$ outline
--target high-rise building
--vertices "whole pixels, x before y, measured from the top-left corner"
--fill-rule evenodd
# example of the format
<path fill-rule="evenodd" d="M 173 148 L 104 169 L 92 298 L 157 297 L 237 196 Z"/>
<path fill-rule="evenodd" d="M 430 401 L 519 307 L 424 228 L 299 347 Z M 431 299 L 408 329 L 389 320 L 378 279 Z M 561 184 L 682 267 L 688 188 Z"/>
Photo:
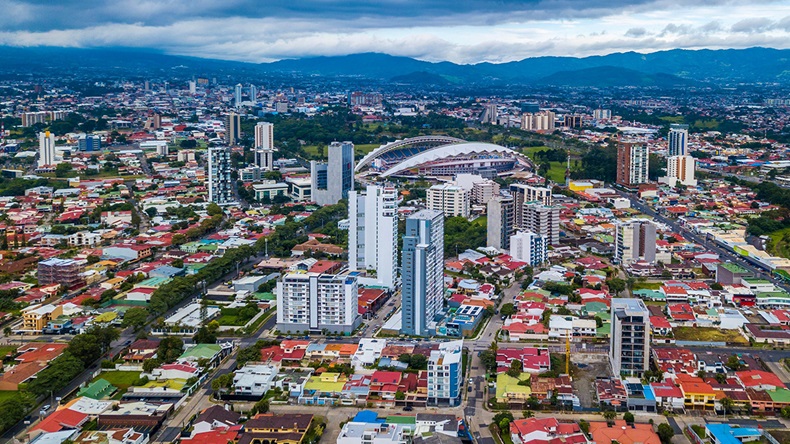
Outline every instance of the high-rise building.
<path fill-rule="evenodd" d="M 529 202 L 524 205 L 523 218 L 523 227 L 517 227 L 524 231 L 528 231 L 545 236 L 548 242 L 552 245 L 559 244 L 560 231 L 559 227 L 560 217 L 560 208 L 555 206 L 548 206 L 538 202 Z"/>
<path fill-rule="evenodd" d="M 564 126 L 568 128 L 580 128 L 583 124 L 583 116 L 579 114 L 566 114 L 564 117 Z"/>
<path fill-rule="evenodd" d="M 354 182 L 354 145 L 350 142 L 332 142 L 328 148 L 328 163 L 321 163 L 311 160 L 311 196 L 318 205 L 334 205 L 342 199 L 348 198 L 349 191 L 353 190 Z"/>
<path fill-rule="evenodd" d="M 688 144 L 688 130 L 689 126 L 684 124 L 671 124 L 668 136 L 668 157 L 677 156 L 684 156 L 688 154 L 687 146 Z"/>
<path fill-rule="evenodd" d="M 659 181 L 668 184 L 669 186 L 674 187 L 680 184 L 693 187 L 697 185 L 697 181 L 695 178 L 695 172 L 696 160 L 694 157 L 687 155 L 680 155 L 667 158 L 667 176 L 660 178 Z"/>
<path fill-rule="evenodd" d="M 401 266 L 402 290 L 402 334 L 422 336 L 430 335 L 435 327 L 435 318 L 443 306 L 444 280 L 443 276 L 444 240 L 444 214 L 439 211 L 426 209 L 413 214 L 406 219 L 406 229 L 403 239 L 403 246 Z"/>
<path fill-rule="evenodd" d="M 234 202 L 233 184 L 231 177 L 231 170 L 230 151 L 228 147 L 210 147 L 208 150 L 208 180 L 209 202 L 213 202 L 220 205 L 229 204 Z"/>
<path fill-rule="evenodd" d="M 449 406 L 453 407 L 461 404 L 463 380 L 462 368 L 463 340 L 459 340 L 440 343 L 438 349 L 431 351 L 428 361 L 428 395 L 427 404 L 434 405 Z"/>
<path fill-rule="evenodd" d="M 234 106 L 239 109 L 242 105 L 242 97 L 243 85 L 239 83 L 235 86 L 234 91 Z"/>
<path fill-rule="evenodd" d="M 645 220 L 633 220 L 635 221 L 621 222 L 616 224 L 614 259 L 616 263 L 629 264 L 639 261 L 655 262 L 656 256 L 656 227 L 651 221 Z"/>
<path fill-rule="evenodd" d="M 552 205 L 553 201 L 551 188 L 546 187 L 542 187 L 516 183 L 510 185 L 509 189 L 514 201 L 514 227 L 521 229 L 526 229 L 524 218 L 524 205 L 531 202 L 538 202 L 544 205 Z"/>
<path fill-rule="evenodd" d="M 546 236 L 527 231 L 521 231 L 511 237 L 510 242 L 510 255 L 515 260 L 528 263 L 531 267 L 536 267 L 548 261 L 548 241 Z"/>
<path fill-rule="evenodd" d="M 498 120 L 498 109 L 496 104 L 487 104 L 485 106 L 482 118 L 482 123 L 488 123 L 497 124 Z"/>
<path fill-rule="evenodd" d="M 622 142 L 618 144 L 617 171 L 617 177 L 616 182 L 621 185 L 628 188 L 634 188 L 641 184 L 648 182 L 648 172 L 649 154 L 648 145 L 641 143 Z"/>
<path fill-rule="evenodd" d="M 477 181 L 472 184 L 471 193 L 471 203 L 481 205 L 485 205 L 491 199 L 499 195 L 500 185 L 492 180 L 488 179 L 482 179 L 484 180 Z"/>
<path fill-rule="evenodd" d="M 240 139 L 241 131 L 241 118 L 239 114 L 234 113 L 230 112 L 225 118 L 225 142 L 229 145 L 235 145 Z"/>
<path fill-rule="evenodd" d="M 515 205 L 513 197 L 503 191 L 503 194 L 490 199 L 487 204 L 487 246 L 502 250 L 506 250 L 510 249 L 510 239 L 514 229 L 514 217 Z"/>
<path fill-rule="evenodd" d="M 48 131 L 39 133 L 39 152 L 38 167 L 41 168 L 45 166 L 54 166 L 57 162 L 55 158 L 55 136 Z"/>
<path fill-rule="evenodd" d="M 68 289 L 84 284 L 81 274 L 83 270 L 81 262 L 71 259 L 66 259 L 52 258 L 38 262 L 37 269 L 37 277 L 39 284 L 44 285 L 59 284 Z"/>
<path fill-rule="evenodd" d="M 358 281 L 356 277 L 348 274 L 288 273 L 277 282 L 276 292 L 277 302 L 277 329 L 282 332 L 341 333 L 350 334 L 359 326 L 361 319 L 358 313 Z"/>
<path fill-rule="evenodd" d="M 527 131 L 535 131 L 550 132 L 554 131 L 555 127 L 556 114 L 551 111 L 542 111 L 534 113 L 526 113 L 522 115 L 521 122 L 521 129 Z"/>
<path fill-rule="evenodd" d="M 593 112 L 593 119 L 597 121 L 598 120 L 611 120 L 612 114 L 611 115 L 611 110 L 607 109 L 602 109 L 598 108 L 600 109 L 595 109 Z"/>
<path fill-rule="evenodd" d="M 253 103 L 256 103 L 257 95 L 257 89 L 255 85 L 251 84 L 250 83 L 249 90 L 250 101 Z"/>
<path fill-rule="evenodd" d="M 273 155 L 275 148 L 274 149 L 273 132 L 273 124 L 268 122 L 259 122 L 255 127 L 255 149 L 254 153 L 255 157 L 255 164 L 265 171 L 269 171 L 273 170 Z"/>
<path fill-rule="evenodd" d="M 650 330 L 649 319 L 650 313 L 641 299 L 614 298 L 611 302 L 611 325 L 610 348 L 609 356 L 613 374 L 617 376 L 642 377 L 645 371 L 649 370 L 650 350 Z"/>
<path fill-rule="evenodd" d="M 442 211 L 446 217 L 453 217 L 457 216 L 468 217 L 469 215 L 470 193 L 462 187 L 448 183 L 434 185 L 426 191 L 426 206 L 428 209 Z"/>
<path fill-rule="evenodd" d="M 368 278 L 374 278 L 378 285 L 394 289 L 397 280 L 398 246 L 398 225 L 397 200 L 398 196 L 396 188 L 369 185 L 364 194 L 353 191 L 349 191 L 349 228 L 348 232 L 349 258 L 349 268 L 353 271 L 368 271 Z"/>
<path fill-rule="evenodd" d="M 191 79 L 188 83 L 188 89 L 190 94 L 192 95 L 196 94 L 196 88 L 197 84 L 196 81 L 192 80 Z"/>
<path fill-rule="evenodd" d="M 79 150 L 84 152 L 93 151 L 101 151 L 101 139 L 97 136 L 90 134 L 83 136 L 78 139 L 78 146 Z"/>

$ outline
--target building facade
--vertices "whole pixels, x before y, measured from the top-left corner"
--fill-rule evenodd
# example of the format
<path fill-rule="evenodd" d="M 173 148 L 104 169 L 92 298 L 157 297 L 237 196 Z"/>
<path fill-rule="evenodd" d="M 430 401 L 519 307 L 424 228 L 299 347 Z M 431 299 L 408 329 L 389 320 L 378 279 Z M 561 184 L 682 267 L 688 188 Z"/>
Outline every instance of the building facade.
<path fill-rule="evenodd" d="M 308 332 L 319 333 L 325 332 L 351 334 L 361 322 L 358 312 L 358 282 L 356 276 L 345 274 L 290 273 L 283 276 L 277 283 L 276 295 L 277 299 L 277 329 L 282 332 Z"/>
<path fill-rule="evenodd" d="M 471 190 L 471 202 L 480 205 L 484 205 L 488 203 L 490 199 L 491 199 L 499 195 L 500 188 L 499 184 L 489 179 L 482 179 L 484 180 L 473 182 Z"/>
<path fill-rule="evenodd" d="M 403 240 L 403 247 L 401 267 L 402 273 L 402 334 L 422 336 L 429 336 L 434 319 L 443 307 L 444 282 L 443 278 L 444 238 L 444 217 L 442 212 L 434 210 L 422 210 L 406 218 L 406 230 Z"/>
<path fill-rule="evenodd" d="M 617 171 L 617 176 L 616 183 L 628 188 L 633 188 L 648 181 L 649 150 L 647 145 L 642 143 L 622 142 L 618 144 Z"/>
<path fill-rule="evenodd" d="M 311 197 L 319 205 L 333 205 L 343 199 L 348 198 L 348 193 L 354 188 L 354 145 L 350 142 L 332 142 L 328 148 L 328 163 L 321 163 L 311 160 Z"/>
<path fill-rule="evenodd" d="M 620 298 L 612 299 L 611 316 L 610 361 L 614 375 L 642 377 L 645 371 L 649 370 L 650 352 L 650 336 L 649 312 L 642 299 Z"/>
<path fill-rule="evenodd" d="M 83 270 L 80 262 L 70 259 L 64 259 L 53 258 L 38 262 L 37 271 L 37 277 L 39 285 L 44 285 L 59 284 L 68 289 L 81 284 L 83 281 L 81 275 Z"/>
<path fill-rule="evenodd" d="M 88 134 L 78 140 L 78 144 L 79 150 L 84 152 L 91 151 L 101 151 L 101 139 L 97 136 L 90 134 Z"/>
<path fill-rule="evenodd" d="M 470 192 L 459 186 L 451 184 L 438 184 L 431 187 L 427 190 L 426 199 L 427 203 L 426 207 L 431 210 L 442 211 L 446 217 L 454 217 L 456 216 L 469 217 Z"/>
<path fill-rule="evenodd" d="M 548 261 L 548 242 L 546 236 L 527 231 L 521 231 L 511 237 L 510 244 L 510 253 L 513 259 L 519 261 L 528 263 L 533 267 L 538 266 Z"/>
<path fill-rule="evenodd" d="M 508 251 L 511 247 L 510 240 L 514 229 L 515 203 L 513 197 L 505 192 L 504 194 L 494 197 L 488 201 L 487 208 L 487 241 L 486 246 Z"/>
<path fill-rule="evenodd" d="M 57 162 L 55 159 L 55 135 L 47 131 L 39 133 L 39 152 L 38 167 L 41 168 L 45 166 L 54 166 Z"/>
<path fill-rule="evenodd" d="M 353 271 L 368 271 L 379 285 L 394 289 L 397 281 L 398 243 L 398 236 L 397 189 L 393 187 L 385 187 L 369 185 L 364 194 L 352 190 L 349 194 L 349 268 Z"/>
<path fill-rule="evenodd" d="M 233 183 L 231 176 L 231 170 L 230 151 L 228 147 L 210 147 L 208 150 L 208 161 L 207 165 L 208 171 L 208 180 L 209 202 L 213 202 L 221 205 L 229 204 L 234 202 Z"/>
<path fill-rule="evenodd" d="M 516 183 L 510 185 L 509 190 L 514 200 L 514 226 L 521 229 L 526 229 L 524 218 L 524 205 L 531 202 L 538 202 L 544 205 L 552 205 L 553 201 L 551 188 L 545 187 L 540 187 L 529 185 Z"/>
<path fill-rule="evenodd" d="M 428 362 L 428 405 L 457 406 L 461 404 L 463 379 L 462 370 L 462 362 L 463 340 L 440 343 L 438 350 L 432 350 Z"/>
<path fill-rule="evenodd" d="M 521 116 L 521 129 L 527 131 L 535 131 L 550 132 L 554 131 L 556 116 L 554 112 L 548 111 L 541 111 L 533 113 L 526 113 Z"/>
<path fill-rule="evenodd" d="M 695 178 L 696 160 L 694 157 L 687 155 L 679 155 L 675 156 L 667 157 L 667 176 L 660 179 L 660 181 L 672 187 L 676 186 L 679 184 L 693 187 L 697 185 L 697 182 Z"/>
<path fill-rule="evenodd" d="M 560 208 L 555 206 L 550 206 L 535 202 L 531 202 L 524 205 L 523 214 L 523 226 L 517 228 L 545 236 L 548 242 L 552 245 L 559 244 L 560 232 Z"/>
<path fill-rule="evenodd" d="M 630 264 L 639 261 L 655 262 L 656 258 L 656 227 L 652 222 L 645 220 L 639 220 L 637 221 L 621 222 L 616 224 L 615 243 L 615 249 L 614 258 L 616 263 L 625 264 Z"/>
<path fill-rule="evenodd" d="M 229 113 L 225 118 L 225 142 L 229 145 L 235 145 L 239 141 L 241 133 L 241 119 L 239 114 L 233 113 Z"/>
<path fill-rule="evenodd" d="M 255 164 L 265 171 L 272 171 L 274 159 L 273 158 L 274 149 L 273 132 L 273 124 L 268 122 L 260 122 L 256 124 L 254 131 L 255 147 Z"/>
<path fill-rule="evenodd" d="M 688 154 L 688 125 L 680 124 L 671 124 L 668 136 L 668 157 L 677 156 L 684 156 Z"/>

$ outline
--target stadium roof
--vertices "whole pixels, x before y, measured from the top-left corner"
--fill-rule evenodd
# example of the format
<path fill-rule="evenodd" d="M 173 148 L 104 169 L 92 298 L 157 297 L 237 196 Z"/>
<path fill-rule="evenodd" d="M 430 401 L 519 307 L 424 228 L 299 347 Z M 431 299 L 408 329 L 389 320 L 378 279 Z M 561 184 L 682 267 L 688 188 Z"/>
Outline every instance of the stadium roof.
<path fill-rule="evenodd" d="M 369 153 L 360 160 L 355 167 L 355 171 L 359 171 L 364 167 L 370 165 L 376 159 L 387 153 L 411 147 L 421 150 L 428 150 L 439 145 L 443 145 L 464 143 L 464 140 L 452 137 L 439 135 L 433 135 L 429 136 L 422 136 L 398 140 L 380 146 Z"/>
<path fill-rule="evenodd" d="M 380 175 L 380 177 L 387 177 L 432 161 L 464 155 L 489 153 L 508 154 L 515 158 L 523 156 L 513 150 L 502 146 L 489 143 L 473 142 L 465 142 L 436 147 L 418 154 L 392 167 Z"/>

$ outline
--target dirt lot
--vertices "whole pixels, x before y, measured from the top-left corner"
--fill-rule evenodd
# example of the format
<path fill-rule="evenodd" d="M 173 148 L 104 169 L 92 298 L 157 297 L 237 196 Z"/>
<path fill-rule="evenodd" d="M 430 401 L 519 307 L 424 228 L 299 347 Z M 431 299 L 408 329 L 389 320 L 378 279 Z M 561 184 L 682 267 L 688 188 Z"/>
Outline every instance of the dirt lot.
<path fill-rule="evenodd" d="M 594 382 L 597 377 L 611 376 L 610 366 L 607 355 L 603 354 L 583 354 L 581 353 L 572 355 L 572 362 L 576 367 L 573 376 L 573 387 L 580 401 L 581 406 L 587 408 L 592 407 L 596 402 L 596 395 L 594 386 Z"/>

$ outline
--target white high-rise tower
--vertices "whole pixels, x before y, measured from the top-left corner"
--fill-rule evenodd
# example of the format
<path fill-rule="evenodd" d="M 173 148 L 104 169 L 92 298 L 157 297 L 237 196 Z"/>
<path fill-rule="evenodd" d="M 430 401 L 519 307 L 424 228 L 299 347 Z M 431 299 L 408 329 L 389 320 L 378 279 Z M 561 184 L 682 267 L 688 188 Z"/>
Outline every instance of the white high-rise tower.
<path fill-rule="evenodd" d="M 256 124 L 254 131 L 255 145 L 255 164 L 262 169 L 268 171 L 273 170 L 273 154 L 274 150 L 273 133 L 273 124 L 268 122 L 260 122 Z"/>
<path fill-rule="evenodd" d="M 349 191 L 349 268 L 353 271 L 370 271 L 369 275 L 362 281 L 369 280 L 373 284 L 394 289 L 397 278 L 398 240 L 397 190 L 393 187 L 385 187 L 369 185 L 364 193 L 353 191 Z"/>
<path fill-rule="evenodd" d="M 39 133 L 39 154 L 38 167 L 55 165 L 57 163 L 55 159 L 55 139 L 54 135 L 48 131 Z"/>

